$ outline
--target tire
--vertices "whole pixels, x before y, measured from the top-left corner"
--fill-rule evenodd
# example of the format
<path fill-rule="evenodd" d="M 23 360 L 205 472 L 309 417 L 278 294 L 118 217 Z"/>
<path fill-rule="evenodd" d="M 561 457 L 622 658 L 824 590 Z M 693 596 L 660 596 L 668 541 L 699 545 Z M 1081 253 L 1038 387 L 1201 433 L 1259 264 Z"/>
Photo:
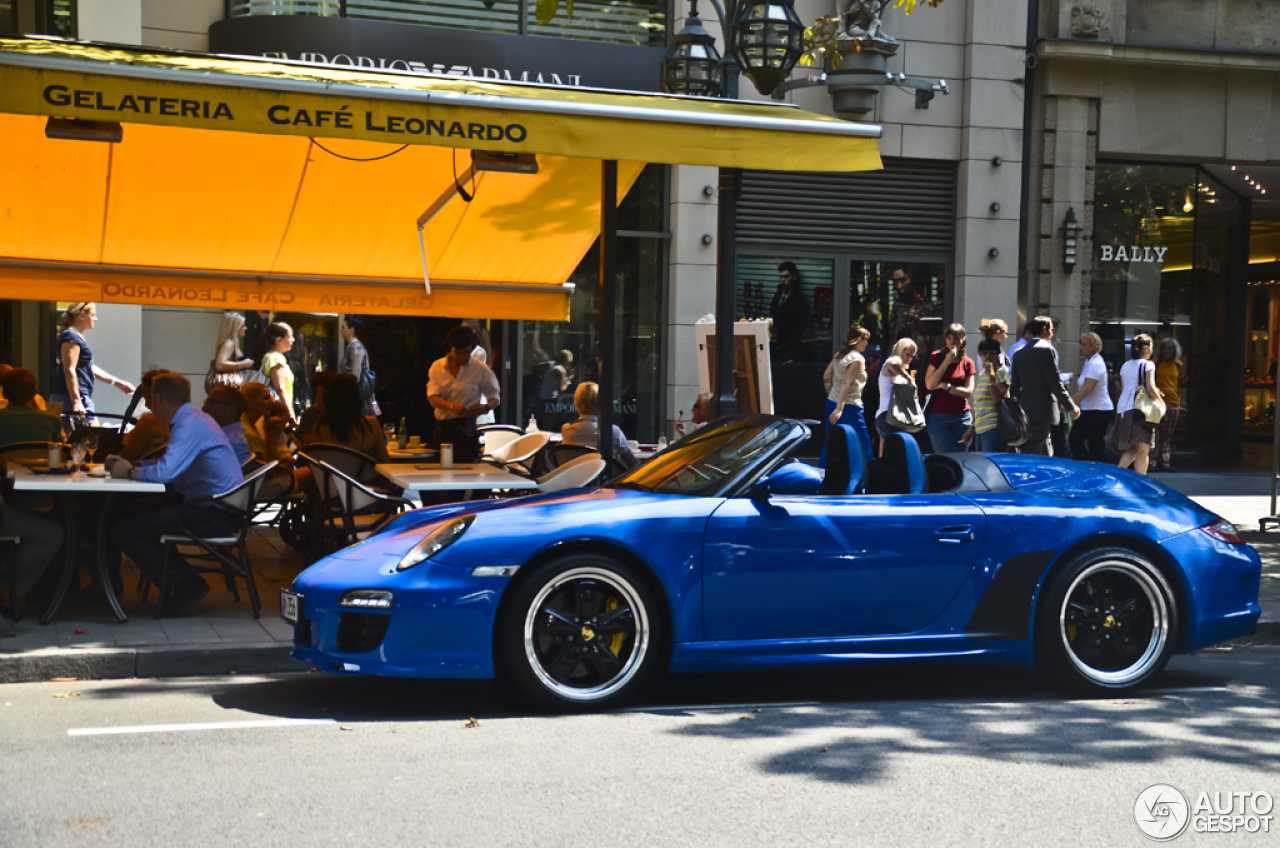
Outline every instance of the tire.
<path fill-rule="evenodd" d="M 517 586 L 496 631 L 496 657 L 501 682 L 510 683 L 527 698 L 554 709 L 585 709 L 618 703 L 637 691 L 659 663 L 665 649 L 666 619 L 660 603 L 639 570 L 604 556 L 584 554 L 569 556 L 544 565 Z"/>
<path fill-rule="evenodd" d="M 1037 665 L 1057 684 L 1089 694 L 1117 694 L 1137 689 L 1161 671 L 1172 655 L 1179 630 L 1179 612 L 1173 591 L 1157 567 L 1142 555 L 1124 548 L 1108 548 L 1085 552 L 1058 569 L 1051 576 L 1037 606 L 1036 631 Z"/>

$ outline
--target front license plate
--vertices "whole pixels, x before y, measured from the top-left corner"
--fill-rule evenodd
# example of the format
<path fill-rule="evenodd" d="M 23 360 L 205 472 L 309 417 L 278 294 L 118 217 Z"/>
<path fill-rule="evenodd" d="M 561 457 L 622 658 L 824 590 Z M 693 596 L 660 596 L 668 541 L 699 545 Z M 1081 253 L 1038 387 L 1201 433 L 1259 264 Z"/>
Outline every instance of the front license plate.
<path fill-rule="evenodd" d="M 286 590 L 281 590 L 280 595 L 280 615 L 282 619 L 291 625 L 297 626 L 300 617 L 302 602 L 302 596 Z"/>

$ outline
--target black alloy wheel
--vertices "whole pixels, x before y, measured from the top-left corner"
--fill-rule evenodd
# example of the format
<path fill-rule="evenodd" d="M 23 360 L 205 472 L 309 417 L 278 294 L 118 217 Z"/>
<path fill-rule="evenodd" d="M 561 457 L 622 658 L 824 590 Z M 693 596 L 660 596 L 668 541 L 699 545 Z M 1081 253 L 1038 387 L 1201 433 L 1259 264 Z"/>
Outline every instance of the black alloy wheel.
<path fill-rule="evenodd" d="M 548 564 L 518 586 L 500 628 L 497 647 L 500 671 L 532 699 L 553 706 L 597 706 L 618 701 L 637 689 L 655 666 L 664 640 L 665 620 L 644 579 L 629 566 L 595 555 L 574 555 Z"/>
<path fill-rule="evenodd" d="M 1038 606 L 1036 644 L 1038 662 L 1043 662 L 1057 680 L 1075 688 L 1095 692 L 1114 692 L 1134 689 L 1162 670 L 1172 654 L 1178 631 L 1178 612 L 1169 583 L 1153 564 L 1136 552 L 1116 548 L 1086 552 L 1053 574 Z"/>

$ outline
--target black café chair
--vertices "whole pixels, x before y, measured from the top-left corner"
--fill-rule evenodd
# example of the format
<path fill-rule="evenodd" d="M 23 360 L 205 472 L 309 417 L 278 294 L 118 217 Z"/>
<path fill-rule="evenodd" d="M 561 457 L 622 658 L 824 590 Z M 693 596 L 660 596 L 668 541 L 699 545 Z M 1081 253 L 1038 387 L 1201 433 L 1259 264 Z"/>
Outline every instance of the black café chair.
<path fill-rule="evenodd" d="M 314 476 L 324 510 L 323 517 L 327 524 L 334 529 L 337 541 L 343 546 L 357 542 L 361 534 L 374 532 L 404 510 L 415 508 L 412 501 L 373 489 L 331 465 L 314 457 L 300 454 L 300 458 L 305 456 Z"/>
<path fill-rule="evenodd" d="M 154 615 L 159 618 L 168 595 L 171 555 L 179 547 L 197 547 L 204 552 L 189 559 L 210 563 L 206 566 L 191 565 L 197 573 L 222 574 L 238 602 L 239 594 L 234 582 L 237 578 L 245 582 L 254 618 L 260 618 L 261 603 L 248 554 L 247 542 L 260 496 L 279 464 L 273 461 L 259 469 L 238 486 L 226 492 L 209 497 L 191 499 L 183 503 L 178 515 L 178 522 L 183 532 L 179 534 L 166 534 L 160 538 L 165 550 L 160 596 Z M 227 511 L 238 519 L 240 529 L 233 535 L 212 537 L 202 536 L 191 529 L 187 523 L 190 509 L 210 506 Z"/>

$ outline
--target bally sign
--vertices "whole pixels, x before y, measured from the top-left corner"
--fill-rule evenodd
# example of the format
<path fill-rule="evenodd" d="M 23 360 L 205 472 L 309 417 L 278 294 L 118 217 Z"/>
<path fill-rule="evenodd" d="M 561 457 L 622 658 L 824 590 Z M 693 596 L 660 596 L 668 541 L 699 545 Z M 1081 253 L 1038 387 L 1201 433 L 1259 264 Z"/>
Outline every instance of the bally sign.
<path fill-rule="evenodd" d="M 1111 245 L 1101 245 L 1101 251 L 1100 262 L 1120 262 L 1163 263 L 1163 259 L 1169 247 Z"/>

